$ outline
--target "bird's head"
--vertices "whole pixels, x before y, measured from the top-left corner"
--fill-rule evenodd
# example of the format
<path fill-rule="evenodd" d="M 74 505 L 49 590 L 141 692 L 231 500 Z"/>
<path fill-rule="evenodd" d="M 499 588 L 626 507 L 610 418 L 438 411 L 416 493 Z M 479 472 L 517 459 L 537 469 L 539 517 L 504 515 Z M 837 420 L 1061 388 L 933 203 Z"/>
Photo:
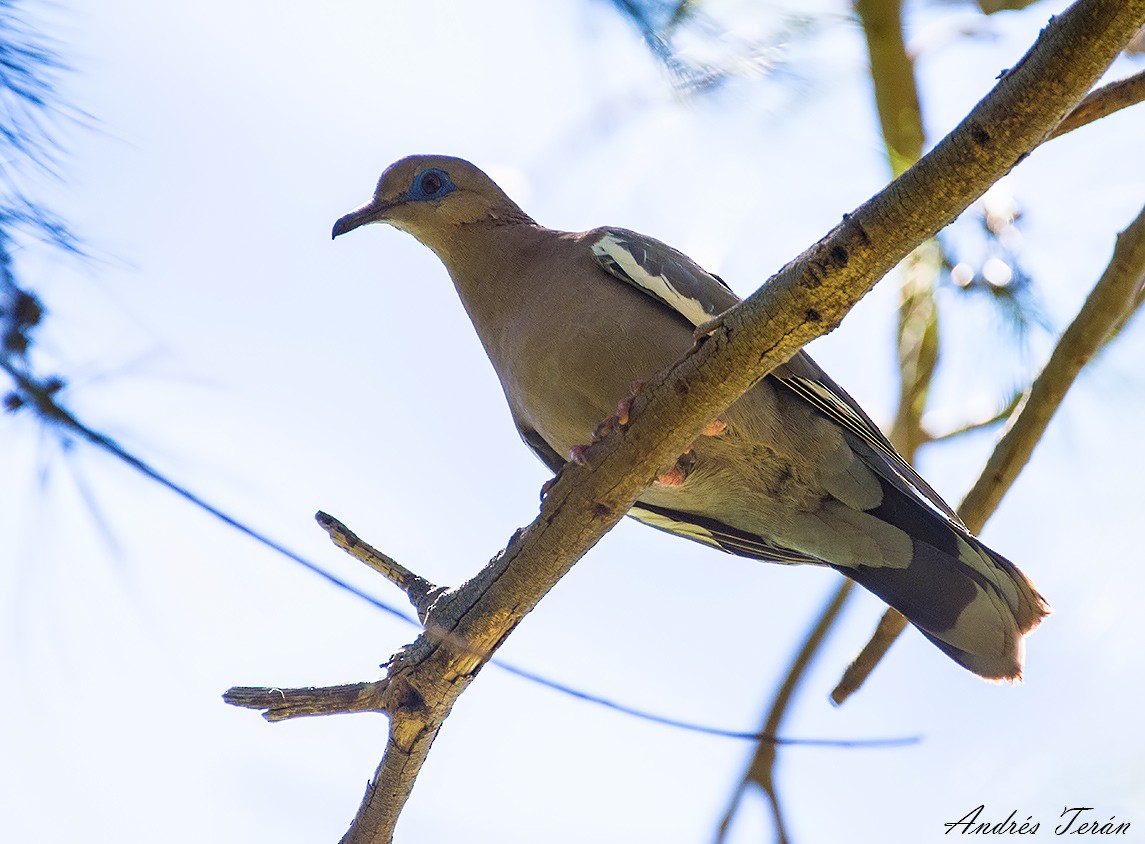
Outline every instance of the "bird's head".
<path fill-rule="evenodd" d="M 332 233 L 333 238 L 369 223 L 386 223 L 411 234 L 423 243 L 438 252 L 455 234 L 458 227 L 482 223 L 497 224 L 532 221 L 483 171 L 464 159 L 435 155 L 416 155 L 401 159 L 385 170 L 370 201 L 337 220 Z"/>

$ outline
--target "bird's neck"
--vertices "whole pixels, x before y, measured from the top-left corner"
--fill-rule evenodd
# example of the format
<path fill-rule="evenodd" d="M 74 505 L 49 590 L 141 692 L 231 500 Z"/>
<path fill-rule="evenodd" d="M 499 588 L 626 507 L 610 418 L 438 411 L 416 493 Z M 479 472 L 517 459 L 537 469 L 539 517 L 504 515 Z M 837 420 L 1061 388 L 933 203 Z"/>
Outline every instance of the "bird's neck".
<path fill-rule="evenodd" d="M 430 245 L 445 265 L 454 283 L 460 298 L 495 366 L 501 354 L 505 331 L 514 324 L 514 318 L 527 303 L 545 294 L 545 287 L 537 281 L 546 277 L 542 267 L 554 233 L 539 226 L 528 217 L 512 221 L 484 221 L 455 227 L 446 242 Z"/>

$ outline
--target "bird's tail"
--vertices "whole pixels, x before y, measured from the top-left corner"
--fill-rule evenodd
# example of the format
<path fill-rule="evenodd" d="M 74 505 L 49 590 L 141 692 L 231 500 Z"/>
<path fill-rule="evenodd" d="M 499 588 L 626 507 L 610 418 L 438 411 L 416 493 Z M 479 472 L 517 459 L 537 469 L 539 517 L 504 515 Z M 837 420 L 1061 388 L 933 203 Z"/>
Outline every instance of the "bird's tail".
<path fill-rule="evenodd" d="M 900 568 L 884 566 L 836 567 L 842 572 L 898 610 L 933 643 L 962 666 L 984 678 L 1015 681 L 1021 680 L 1024 648 L 1022 639 L 1050 612 L 1050 607 L 1018 567 L 957 527 L 942 522 L 942 541 L 936 544 L 913 536 L 913 554 L 909 565 Z M 936 534 L 939 525 L 931 525 L 930 538 Z"/>

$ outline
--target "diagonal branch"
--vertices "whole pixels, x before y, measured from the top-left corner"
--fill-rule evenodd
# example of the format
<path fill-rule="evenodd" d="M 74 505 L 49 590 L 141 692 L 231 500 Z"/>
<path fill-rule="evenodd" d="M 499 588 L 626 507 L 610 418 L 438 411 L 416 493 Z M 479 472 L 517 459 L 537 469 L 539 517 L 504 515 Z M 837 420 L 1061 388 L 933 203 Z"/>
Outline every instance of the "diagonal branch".
<path fill-rule="evenodd" d="M 1076 105 L 1048 136 L 1047 140 L 1055 139 L 1127 107 L 1145 101 L 1145 70 L 1093 90 Z M 860 687 L 906 626 L 906 619 L 894 609 L 887 609 L 870 639 L 847 669 L 831 696 L 836 705 L 840 704 Z M 896 416 L 892 440 L 908 460 L 912 459 L 914 449 L 925 442 L 956 435 L 1009 417 L 1018 404 L 1019 396 L 996 418 L 973 424 L 937 437 L 929 436 L 921 426 L 922 402 L 918 403 L 919 412 L 912 420 L 908 412 L 908 369 L 904 358 L 902 398 Z M 1113 338 L 1136 309 L 1143 293 L 1139 290 L 1137 303 L 1123 314 L 1121 321 L 1110 325 L 1106 341 Z M 900 317 L 900 351 L 902 347 L 902 322 Z"/>
<path fill-rule="evenodd" d="M 392 658 L 382 703 L 390 718 L 389 739 L 383 758 L 343 843 L 391 842 L 397 820 L 435 737 L 452 707 L 492 653 L 558 580 L 625 514 L 656 474 L 673 463 L 709 422 L 765 374 L 811 340 L 834 328 L 857 301 L 915 246 L 942 228 L 1037 146 L 1101 74 L 1145 18 L 1145 0 L 1084 0 L 1053 20 L 1031 50 L 951 134 L 915 166 L 786 267 L 744 303 L 728 312 L 681 362 L 650 379 L 634 403 L 631 422 L 587 451 L 587 466 L 566 465 L 542 502 L 541 514 L 468 583 L 439 597 L 429 612 L 426 625 L 443 628 L 472 645 L 460 651 L 449 641 L 423 635 Z"/>
<path fill-rule="evenodd" d="M 960 515 L 972 530 L 979 530 L 999 504 L 1026 463 L 1073 382 L 1110 333 L 1140 301 L 1140 295 L 1145 278 L 1145 211 L 1144 207 L 1135 220 L 1117 236 L 1112 258 L 1074 320 L 1062 335 L 1042 373 L 1034 382 L 1012 421 L 1003 434 L 980 476 L 959 507 Z"/>
<path fill-rule="evenodd" d="M 385 577 L 405 592 L 416 611 L 420 621 L 424 624 L 433 603 L 445 590 L 411 571 L 389 556 L 362 540 L 339 520 L 320 510 L 315 516 L 316 521 L 328 534 L 334 544 Z"/>
<path fill-rule="evenodd" d="M 1133 75 L 1113 82 L 1094 90 L 1084 98 L 1058 126 L 1050 136 L 1052 139 L 1058 137 L 1132 105 L 1145 101 L 1145 71 L 1141 71 Z"/>
<path fill-rule="evenodd" d="M 1145 208 L 1118 237 L 1111 260 L 1076 317 L 1063 334 L 1045 366 L 1024 397 L 979 477 L 957 510 L 969 529 L 977 533 L 993 513 L 1025 465 L 1081 369 L 1141 304 L 1145 273 L 1145 212 Z M 906 626 L 906 619 L 894 609 L 887 609 L 871 639 L 849 667 L 830 697 L 837 705 L 842 703 L 859 688 Z"/>

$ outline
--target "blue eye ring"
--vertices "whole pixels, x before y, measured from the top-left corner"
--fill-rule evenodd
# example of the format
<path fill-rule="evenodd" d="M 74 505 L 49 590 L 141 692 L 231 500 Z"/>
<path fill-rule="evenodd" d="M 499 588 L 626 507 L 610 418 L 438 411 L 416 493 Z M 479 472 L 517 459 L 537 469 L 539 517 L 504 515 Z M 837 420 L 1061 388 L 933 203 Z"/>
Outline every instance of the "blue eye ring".
<path fill-rule="evenodd" d="M 435 200 L 443 197 L 456 189 L 445 171 L 436 168 L 432 168 L 419 172 L 414 178 L 410 188 L 407 192 L 407 199 L 419 201 Z"/>

